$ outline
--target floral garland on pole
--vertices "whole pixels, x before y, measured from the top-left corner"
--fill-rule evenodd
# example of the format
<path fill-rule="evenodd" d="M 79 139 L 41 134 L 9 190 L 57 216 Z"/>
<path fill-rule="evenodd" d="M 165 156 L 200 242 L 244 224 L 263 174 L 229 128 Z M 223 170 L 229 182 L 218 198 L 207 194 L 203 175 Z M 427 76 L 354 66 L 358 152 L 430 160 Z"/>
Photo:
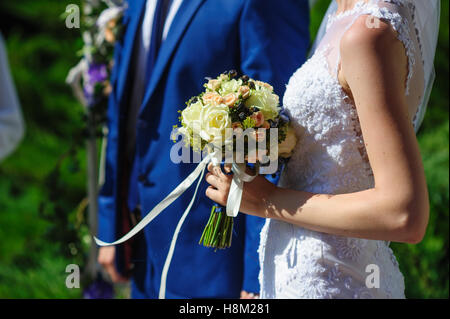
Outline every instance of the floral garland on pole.
<path fill-rule="evenodd" d="M 89 227 L 92 233 L 96 233 L 97 227 L 97 214 L 98 210 L 97 199 L 99 187 L 104 182 L 103 169 L 107 135 L 106 122 L 106 114 L 108 97 L 112 89 L 109 80 L 113 64 L 113 51 L 116 40 L 121 37 L 123 31 L 122 18 L 127 4 L 122 0 L 83 0 L 82 30 L 83 47 L 80 53 L 82 57 L 78 64 L 69 71 L 66 81 L 72 88 L 75 96 L 84 107 L 86 123 L 86 135 L 87 171 L 88 215 Z M 97 246 L 92 244 L 86 269 L 86 273 L 92 278 L 96 278 L 98 272 L 96 259 L 97 253 Z M 85 298 L 97 298 L 95 284 L 85 291 Z M 102 137 L 101 156 L 98 160 L 97 141 L 98 136 Z"/>

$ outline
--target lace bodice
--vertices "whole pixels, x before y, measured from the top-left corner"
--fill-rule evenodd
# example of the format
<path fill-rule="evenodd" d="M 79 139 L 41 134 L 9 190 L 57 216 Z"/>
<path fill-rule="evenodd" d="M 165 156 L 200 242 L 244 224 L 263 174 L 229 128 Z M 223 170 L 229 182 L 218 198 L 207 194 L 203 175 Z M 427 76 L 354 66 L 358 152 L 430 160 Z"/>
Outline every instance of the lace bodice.
<path fill-rule="evenodd" d="M 399 39 L 404 45 L 408 63 L 407 77 L 405 85 L 405 93 L 411 112 L 410 116 L 414 126 L 418 126 L 416 120 L 423 93 L 424 80 L 419 38 L 416 35 L 412 16 L 414 11 L 413 3 L 408 0 L 372 0 L 367 2 L 359 0 L 352 10 L 330 16 L 327 25 L 327 32 L 311 58 L 299 69 L 294 74 L 289 81 L 283 101 L 284 108 L 290 113 L 299 142 L 281 182 L 292 187 L 319 193 L 344 193 L 366 189 L 373 186 L 373 178 L 366 152 L 357 113 L 356 107 L 344 91 L 338 81 L 338 71 L 340 63 L 340 39 L 359 17 L 366 16 L 366 26 L 376 27 L 374 16 L 390 23 L 392 27 L 397 33 Z"/>
<path fill-rule="evenodd" d="M 424 88 L 424 63 L 422 55 L 422 49 L 419 31 L 416 27 L 415 20 L 415 9 L 414 0 L 364 0 L 356 2 L 353 9 L 340 13 L 329 15 L 327 22 L 327 31 L 324 37 L 318 45 L 317 51 L 321 51 L 328 49 L 326 55 L 330 73 L 333 77 L 337 77 L 338 70 L 340 65 L 340 42 L 342 37 L 350 28 L 358 18 L 364 17 L 367 28 L 376 28 L 379 22 L 375 18 L 390 23 L 391 27 L 396 31 L 398 39 L 403 43 L 408 63 L 407 77 L 405 85 L 405 93 L 411 114 L 412 122 L 417 131 L 420 124 L 418 114 L 422 111 L 419 106 L 421 106 L 425 95 Z"/>
<path fill-rule="evenodd" d="M 341 38 L 359 17 L 366 16 L 368 26 L 377 24 L 374 16 L 388 22 L 397 33 L 399 40 L 404 44 L 408 65 L 405 93 L 410 107 L 412 124 L 416 126 L 415 115 L 422 101 L 424 81 L 419 38 L 414 30 L 414 6 L 411 0 L 373 0 L 357 2 L 353 9 L 329 17 L 326 33 L 311 58 L 290 77 L 282 103 L 290 116 L 298 139 L 298 143 L 280 181 L 280 186 L 321 194 L 337 194 L 355 192 L 373 187 L 374 179 L 367 155 L 356 108 L 339 83 L 338 76 L 340 58 L 339 47 Z M 387 242 L 343 237 L 311 231 L 275 220 L 267 220 L 261 234 L 260 257 L 261 267 L 260 280 L 262 298 L 404 298 L 404 282 L 394 255 Z M 369 289 L 365 283 L 367 265 L 376 264 L 380 270 L 380 287 Z"/>

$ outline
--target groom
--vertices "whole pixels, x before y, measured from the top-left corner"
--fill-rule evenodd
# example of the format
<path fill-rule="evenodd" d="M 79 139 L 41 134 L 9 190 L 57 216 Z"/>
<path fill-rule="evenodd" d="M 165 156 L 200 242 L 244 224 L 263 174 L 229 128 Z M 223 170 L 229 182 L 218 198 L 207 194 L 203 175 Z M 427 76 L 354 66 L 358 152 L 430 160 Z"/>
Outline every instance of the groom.
<path fill-rule="evenodd" d="M 304 61 L 309 43 L 309 0 L 130 0 L 123 21 L 125 32 L 115 49 L 115 64 L 111 78 L 113 91 L 110 97 L 108 111 L 108 141 L 105 172 L 106 178 L 99 197 L 99 223 L 98 236 L 101 240 L 112 242 L 124 234 L 185 178 L 197 164 L 176 164 L 170 161 L 171 137 L 172 126 L 178 123 L 178 110 L 183 109 L 186 100 L 202 91 L 205 77 L 215 77 L 224 71 L 234 69 L 249 76 L 272 84 L 280 98 L 290 76 Z M 242 294 L 259 292 L 258 278 L 259 266 L 257 250 L 263 220 L 241 214 L 235 219 L 232 248 L 216 251 L 197 244 L 210 213 L 212 202 L 203 195 L 207 186 L 204 181 L 199 189 L 197 199 L 181 230 L 168 274 L 166 298 L 237 298 Z M 98 259 L 115 282 L 132 278 L 132 298 L 157 298 L 162 270 L 175 227 L 193 195 L 193 187 L 179 198 L 132 240 L 118 246 L 100 248 Z"/>

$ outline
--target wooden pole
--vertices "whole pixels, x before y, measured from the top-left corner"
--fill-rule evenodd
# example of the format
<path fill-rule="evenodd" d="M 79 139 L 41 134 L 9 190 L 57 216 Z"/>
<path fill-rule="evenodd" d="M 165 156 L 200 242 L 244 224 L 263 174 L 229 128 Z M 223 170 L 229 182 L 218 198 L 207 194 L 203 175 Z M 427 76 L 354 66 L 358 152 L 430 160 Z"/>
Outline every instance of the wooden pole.
<path fill-rule="evenodd" d="M 88 138 L 86 147 L 87 159 L 87 175 L 88 207 L 88 223 L 91 234 L 95 235 L 97 234 L 98 216 L 98 191 L 99 187 L 98 180 L 98 165 L 97 142 L 95 119 L 92 111 L 87 107 L 88 127 Z M 86 273 L 92 278 L 96 278 L 97 268 L 97 258 L 98 248 L 92 240 L 88 261 L 86 268 Z"/>

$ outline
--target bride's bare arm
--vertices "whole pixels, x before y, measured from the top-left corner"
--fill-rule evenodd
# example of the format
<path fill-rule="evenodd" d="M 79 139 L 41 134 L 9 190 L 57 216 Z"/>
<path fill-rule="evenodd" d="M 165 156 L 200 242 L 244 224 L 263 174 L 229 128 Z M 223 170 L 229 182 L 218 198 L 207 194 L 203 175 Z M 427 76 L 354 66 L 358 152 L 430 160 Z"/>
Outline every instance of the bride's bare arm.
<path fill-rule="evenodd" d="M 404 94 L 407 69 L 407 61 L 403 45 L 397 38 L 391 27 L 384 23 L 380 23 L 380 28 L 366 28 L 364 16 L 360 18 L 347 32 L 341 43 L 341 62 L 340 81 L 350 90 L 356 105 L 369 160 L 374 174 L 375 184 L 374 188 L 354 193 L 335 195 L 316 194 L 276 187 L 261 177 L 245 185 L 241 209 L 245 213 L 280 220 L 313 230 L 338 235 L 371 239 L 413 243 L 419 243 L 425 234 L 429 212 L 428 195 L 424 171 L 419 150 Z M 207 190 L 206 195 L 220 204 L 226 204 L 231 177 L 219 173 L 209 173 L 206 178 L 211 185 Z"/>

